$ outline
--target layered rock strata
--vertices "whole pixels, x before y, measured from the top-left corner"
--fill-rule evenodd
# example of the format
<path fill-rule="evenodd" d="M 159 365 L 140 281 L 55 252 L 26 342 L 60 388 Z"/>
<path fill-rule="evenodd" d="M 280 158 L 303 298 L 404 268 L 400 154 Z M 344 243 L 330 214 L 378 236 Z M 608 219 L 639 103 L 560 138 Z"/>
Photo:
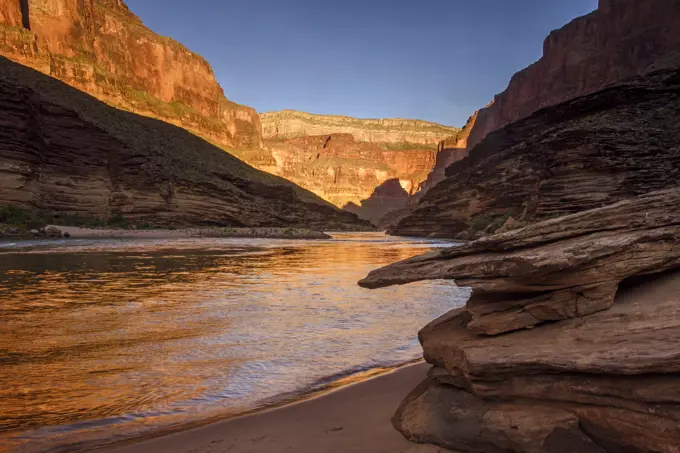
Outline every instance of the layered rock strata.
<path fill-rule="evenodd" d="M 426 360 L 433 365 L 429 378 L 410 394 L 393 417 L 393 424 L 409 439 L 466 453 L 493 452 L 562 453 L 676 452 L 680 435 L 680 396 L 676 390 L 680 374 L 680 356 L 676 346 L 680 338 L 680 274 L 660 274 L 680 267 L 680 189 L 659 191 L 600 208 L 540 223 L 461 246 L 416 257 L 373 272 L 359 284 L 372 288 L 427 279 L 453 279 L 459 286 L 472 286 L 473 294 L 466 306 L 448 313 L 424 328 L 419 335 Z"/>
<path fill-rule="evenodd" d="M 543 109 L 526 118 L 492 133 L 471 151 L 469 157 L 450 166 L 446 171 L 446 178 L 425 194 L 411 214 L 403 217 L 390 232 L 401 235 L 474 238 L 479 235 L 493 233 L 510 217 L 521 222 L 532 222 L 594 208 L 647 192 L 677 185 L 680 175 L 680 65 L 663 69 L 613 85 L 598 92 Z"/>
<path fill-rule="evenodd" d="M 396 180 L 407 194 L 416 193 L 434 164 L 436 151 L 425 147 L 413 149 L 390 149 L 374 143 L 359 141 L 351 134 L 332 134 L 328 135 L 303 137 L 281 141 L 267 141 L 266 143 L 273 157 L 276 174 L 297 183 L 339 207 L 345 207 L 351 203 L 359 207 L 362 201 L 374 196 L 377 188 L 389 180 Z M 375 218 L 379 213 L 364 209 L 363 218 Z"/>
<path fill-rule="evenodd" d="M 421 188 L 421 194 L 423 194 L 436 185 L 437 183 L 445 178 L 445 172 L 448 167 L 454 163 L 464 159 L 469 155 L 468 140 L 470 134 L 476 123 L 478 112 L 475 112 L 468 120 L 465 126 L 454 135 L 443 140 L 438 145 L 438 150 L 435 165 Z"/>
<path fill-rule="evenodd" d="M 378 225 L 383 216 L 406 206 L 405 200 L 396 200 L 394 191 L 385 190 L 381 185 L 395 178 L 409 195 L 416 195 L 442 155 L 442 150 L 437 150 L 437 143 L 453 134 L 459 133 L 459 129 L 424 121 L 399 119 L 362 119 L 330 115 L 318 115 L 288 110 L 261 114 L 261 120 L 267 149 L 271 151 L 275 163 L 267 166 L 256 166 L 293 181 L 340 207 L 345 207 Z M 332 151 L 322 142 L 332 136 Z"/>
<path fill-rule="evenodd" d="M 425 121 L 402 119 L 361 119 L 335 115 L 319 115 L 290 110 L 264 113 L 260 115 L 264 139 L 285 139 L 319 135 L 326 135 L 339 133 L 352 135 L 359 141 L 378 143 L 427 145 L 435 146 L 442 140 L 457 133 L 459 129 Z"/>
<path fill-rule="evenodd" d="M 459 133 L 441 142 L 437 163 L 428 179 L 423 185 L 423 194 L 445 178 L 445 168 L 465 158 L 473 148 L 492 132 L 524 118 L 545 107 L 552 106 L 599 90 L 630 77 L 644 73 L 680 49 L 680 4 L 673 0 L 600 0 L 598 10 L 576 19 L 560 29 L 554 31 L 545 39 L 542 58 L 513 76 L 506 90 L 501 93 L 487 106 L 474 114 L 463 133 Z M 412 199 L 407 208 L 393 218 L 392 225 L 410 215 L 421 196 Z M 407 234 L 417 234 L 415 226 Z M 413 221 L 425 221 L 421 216 Z"/>
<path fill-rule="evenodd" d="M 121 216 L 132 221 L 160 225 L 219 225 L 244 227 L 275 226 L 294 226 L 322 229 L 367 228 L 369 223 L 360 221 L 355 215 L 341 211 L 308 192 L 283 179 L 258 171 L 187 131 L 167 123 L 113 108 L 57 80 L 0 57 L 0 203 L 37 209 L 48 213 L 103 218 Z"/>
<path fill-rule="evenodd" d="M 216 81 L 211 67 L 204 59 L 173 40 L 153 33 L 119 0 L 0 0 L 0 54 L 52 76 L 117 107 L 179 125 L 204 137 L 225 148 L 256 148 L 262 145 L 259 118 L 255 110 L 229 101 Z"/>
<path fill-rule="evenodd" d="M 590 14 L 577 18 L 562 28 L 551 33 L 544 42 L 543 56 L 536 62 L 513 76 L 506 90 L 497 96 L 492 104 L 480 111 L 475 126 L 471 132 L 468 144 L 470 148 L 481 142 L 489 133 L 515 121 L 519 120 L 542 108 L 597 91 L 611 84 L 646 71 L 647 67 L 663 57 L 680 49 L 680 3 L 674 0 L 600 0 L 598 9 Z"/>

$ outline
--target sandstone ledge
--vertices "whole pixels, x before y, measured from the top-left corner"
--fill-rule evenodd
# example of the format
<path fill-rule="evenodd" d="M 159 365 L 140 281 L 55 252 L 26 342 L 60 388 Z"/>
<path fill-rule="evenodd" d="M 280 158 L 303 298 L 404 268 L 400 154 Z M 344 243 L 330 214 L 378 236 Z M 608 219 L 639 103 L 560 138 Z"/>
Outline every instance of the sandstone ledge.
<path fill-rule="evenodd" d="M 455 279 L 459 285 L 472 286 L 474 294 L 466 307 L 452 312 L 426 326 L 419 334 L 426 360 L 434 366 L 429 377 L 404 402 L 392 421 L 410 440 L 434 444 L 464 452 L 676 452 L 680 441 L 680 350 L 680 274 L 653 275 L 680 268 L 680 189 L 656 192 L 602 208 L 544 222 L 451 249 L 420 256 L 373 272 L 360 284 L 370 288 L 427 279 Z"/>

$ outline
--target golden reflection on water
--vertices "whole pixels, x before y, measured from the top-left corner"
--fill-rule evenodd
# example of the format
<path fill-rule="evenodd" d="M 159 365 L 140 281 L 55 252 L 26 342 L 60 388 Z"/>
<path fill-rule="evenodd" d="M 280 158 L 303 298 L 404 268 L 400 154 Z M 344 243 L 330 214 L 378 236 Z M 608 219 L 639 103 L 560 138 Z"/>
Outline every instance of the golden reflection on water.
<path fill-rule="evenodd" d="M 451 288 L 433 284 L 401 288 L 384 292 L 368 292 L 357 287 L 356 280 L 373 268 L 427 251 L 408 243 L 364 241 L 377 236 L 346 235 L 345 241 L 274 244 L 254 241 L 261 246 L 248 245 L 248 241 L 198 240 L 179 243 L 154 242 L 74 243 L 67 249 L 60 247 L 0 251 L 0 450 L 22 445 L 26 451 L 40 451 L 81 442 L 96 443 L 202 417 L 246 409 L 261 400 L 292 391 L 317 379 L 370 361 L 378 348 L 396 347 L 434 314 L 442 314 L 452 303 Z"/>

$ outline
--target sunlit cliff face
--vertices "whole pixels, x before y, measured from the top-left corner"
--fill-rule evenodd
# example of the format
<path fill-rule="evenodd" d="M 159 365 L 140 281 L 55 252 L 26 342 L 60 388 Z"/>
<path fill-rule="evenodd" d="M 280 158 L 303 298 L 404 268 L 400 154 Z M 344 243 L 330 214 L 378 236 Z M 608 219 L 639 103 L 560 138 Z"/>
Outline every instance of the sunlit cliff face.
<path fill-rule="evenodd" d="M 358 242 L 348 235 L 338 241 L 297 243 L 281 241 L 274 247 L 268 241 L 178 241 L 171 248 L 162 241 L 82 245 L 72 242 L 65 248 L 23 250 L 20 254 L 0 246 L 0 362 L 0 450 L 24 443 L 25 451 L 44 451 L 49 447 L 132 435 L 180 422 L 226 415 L 250 408 L 280 394 L 314 386 L 319 379 L 374 361 L 376 356 L 404 361 L 404 350 L 417 357 L 410 335 L 423 322 L 446 311 L 454 302 L 456 288 L 434 284 L 372 292 L 357 287 L 355 282 L 371 269 L 427 251 L 427 247 L 404 242 L 382 243 L 379 235 Z"/>
<path fill-rule="evenodd" d="M 359 141 L 352 134 L 333 134 L 266 141 L 266 145 L 276 160 L 276 168 L 268 170 L 294 182 L 339 207 L 344 207 L 351 202 L 358 205 L 372 196 L 377 188 L 387 181 L 393 179 L 398 179 L 409 194 L 415 193 L 426 179 L 436 160 L 436 148 L 418 144 L 408 145 L 403 149 L 390 149 L 390 145 Z"/>

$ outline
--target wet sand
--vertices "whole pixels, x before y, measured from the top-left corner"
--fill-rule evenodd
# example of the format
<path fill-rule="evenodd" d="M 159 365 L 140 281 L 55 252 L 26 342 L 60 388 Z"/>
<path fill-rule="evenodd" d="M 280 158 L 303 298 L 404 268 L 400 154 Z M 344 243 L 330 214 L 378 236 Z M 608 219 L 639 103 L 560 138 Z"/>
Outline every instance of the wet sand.
<path fill-rule="evenodd" d="M 110 453 L 332 453 L 436 453 L 445 451 L 435 447 L 409 443 L 392 427 L 390 419 L 400 403 L 413 388 L 424 379 L 428 366 L 421 363 L 402 368 L 388 374 L 337 390 L 313 399 L 270 410 L 124 446 L 106 450 Z"/>

